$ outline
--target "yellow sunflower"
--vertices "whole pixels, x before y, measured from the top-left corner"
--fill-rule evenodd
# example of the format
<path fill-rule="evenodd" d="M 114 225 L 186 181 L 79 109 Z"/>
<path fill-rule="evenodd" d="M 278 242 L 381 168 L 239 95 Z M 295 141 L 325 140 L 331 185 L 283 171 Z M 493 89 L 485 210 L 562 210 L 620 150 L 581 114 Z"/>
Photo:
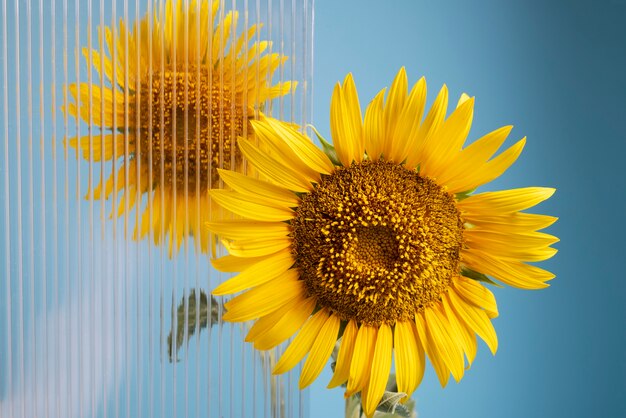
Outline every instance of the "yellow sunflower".
<path fill-rule="evenodd" d="M 214 212 L 207 190 L 221 186 L 216 169 L 222 167 L 238 170 L 242 169 L 242 156 L 235 145 L 236 137 L 251 134 L 250 122 L 266 100 L 287 94 L 296 86 L 291 81 L 270 85 L 273 74 L 287 59 L 276 53 L 265 53 L 271 43 L 257 40 L 261 25 L 252 26 L 237 36 L 238 12 L 220 12 L 218 1 L 209 1 L 173 2 L 169 0 L 152 16 L 147 15 L 130 30 L 121 19 L 118 30 L 107 27 L 99 31 L 100 42 L 104 41 L 108 54 L 103 51 L 82 49 L 88 64 L 93 66 L 101 79 L 92 83 L 70 84 L 69 88 L 73 101 L 67 108 L 69 114 L 101 128 L 103 134 L 73 138 L 69 142 L 72 147 L 80 147 L 84 159 L 102 162 L 113 160 L 113 169 L 107 180 L 103 179 L 87 196 L 96 199 L 121 194 L 116 215 L 120 216 L 136 206 L 138 195 L 148 194 L 148 202 L 135 229 L 135 238 L 143 238 L 152 230 L 156 244 L 163 243 L 169 234 L 170 253 L 178 249 L 185 236 L 194 236 L 202 251 L 207 251 L 210 241 L 209 234 L 201 228 Z M 104 80 L 104 89 L 99 88 Z"/>
<path fill-rule="evenodd" d="M 230 254 L 213 262 L 218 270 L 241 273 L 214 289 L 216 296 L 248 290 L 226 303 L 225 321 L 257 320 L 246 337 L 258 349 L 267 350 L 283 342 L 299 331 L 273 370 L 280 374 L 292 368 L 308 354 L 299 380 L 302 388 L 317 378 L 341 336 L 335 370 L 329 388 L 347 383 L 346 397 L 361 392 L 363 412 L 372 416 L 383 394 L 391 370 L 393 352 L 398 389 L 410 396 L 422 379 L 427 355 L 444 387 L 450 374 L 458 381 L 476 356 L 478 334 L 494 354 L 499 344 L 490 319 L 498 315 L 495 297 L 479 280 L 490 281 L 488 275 L 508 285 L 526 289 L 544 288 L 554 275 L 526 262 L 542 261 L 556 254 L 551 246 L 559 239 L 538 231 L 554 223 L 555 217 L 520 212 L 552 196 L 553 188 L 526 188 L 475 194 L 468 192 L 498 177 L 517 159 L 524 145 L 524 139 L 493 158 L 512 128 L 499 128 L 463 148 L 472 120 L 474 99 L 463 95 L 455 111 L 446 119 L 448 92 L 444 85 L 425 118 L 426 84 L 422 78 L 408 91 L 406 72 L 401 68 L 386 97 L 384 89 L 370 102 L 363 119 L 356 89 L 350 74 L 334 91 L 331 104 L 331 130 L 335 152 L 326 145 L 332 160 L 295 129 L 272 119 L 252 122 L 260 147 L 248 140 L 238 141 L 242 153 L 266 180 L 221 170 L 219 175 L 232 190 L 211 191 L 216 202 L 244 219 L 210 222 L 209 229 L 222 236 Z"/>

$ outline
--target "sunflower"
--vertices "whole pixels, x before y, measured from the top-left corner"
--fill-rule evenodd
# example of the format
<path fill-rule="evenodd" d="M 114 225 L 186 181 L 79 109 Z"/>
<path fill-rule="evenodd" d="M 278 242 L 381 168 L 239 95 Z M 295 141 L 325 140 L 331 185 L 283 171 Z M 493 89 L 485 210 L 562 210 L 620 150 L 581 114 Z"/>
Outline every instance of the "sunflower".
<path fill-rule="evenodd" d="M 385 390 L 394 357 L 398 390 L 410 396 L 421 382 L 427 355 L 443 387 L 451 374 L 458 382 L 476 356 L 478 334 L 494 354 L 499 343 L 491 320 L 499 314 L 494 296 L 481 282 L 494 280 L 523 289 L 543 289 L 554 275 L 527 262 L 543 261 L 557 252 L 550 246 L 559 240 L 538 230 L 553 224 L 555 217 L 520 212 L 552 196 L 554 189 L 533 187 L 475 194 L 469 192 L 501 175 L 517 158 L 524 147 L 525 138 L 493 158 L 512 128 L 499 128 L 463 148 L 472 120 L 474 100 L 463 94 L 456 109 L 446 118 L 448 92 L 444 85 L 425 118 L 426 84 L 422 78 L 408 91 L 406 72 L 401 68 L 386 97 L 384 89 L 370 102 L 363 119 L 352 75 L 334 89 L 331 105 L 331 128 L 334 150 L 325 141 L 325 154 L 304 135 L 273 119 L 252 122 L 259 144 L 240 139 L 240 151 L 265 178 L 260 180 L 220 169 L 221 178 L 232 190 L 212 190 L 214 200 L 243 219 L 209 222 L 209 229 L 222 236 L 229 254 L 212 262 L 218 270 L 240 273 L 214 289 L 215 296 L 246 291 L 226 303 L 225 321 L 256 321 L 245 338 L 258 349 L 267 350 L 287 340 L 299 330 L 272 372 L 280 374 L 292 368 L 308 354 L 300 378 L 300 387 L 307 387 L 319 374 L 341 337 L 334 373 L 329 388 L 347 383 L 346 397 L 360 392 L 364 413 L 372 416 Z"/>
<path fill-rule="evenodd" d="M 75 148 L 80 148 L 84 159 L 102 162 L 113 160 L 113 168 L 107 180 L 102 179 L 86 196 L 95 199 L 121 195 L 117 207 L 118 217 L 140 204 L 136 198 L 146 193 L 148 202 L 135 229 L 135 238 L 143 238 L 152 230 L 156 244 L 162 243 L 169 234 L 170 253 L 178 249 L 185 236 L 193 236 L 203 252 L 207 250 L 211 240 L 200 226 L 210 219 L 214 210 L 207 191 L 220 185 L 217 167 L 242 170 L 242 156 L 235 144 L 236 137 L 251 134 L 250 121 L 257 116 L 265 101 L 288 94 L 295 86 L 291 81 L 270 85 L 273 74 L 287 59 L 276 53 L 265 53 L 271 44 L 266 41 L 253 41 L 258 36 L 261 26 L 255 24 L 237 36 L 238 12 L 219 13 L 219 2 L 185 2 L 168 0 L 153 16 L 147 15 L 129 29 L 121 19 L 118 30 L 107 27 L 99 30 L 100 43 L 105 43 L 108 53 L 83 48 L 83 55 L 98 73 L 99 81 L 68 85 L 73 100 L 67 108 L 69 114 L 101 128 L 103 134 L 72 138 L 68 143 Z"/>

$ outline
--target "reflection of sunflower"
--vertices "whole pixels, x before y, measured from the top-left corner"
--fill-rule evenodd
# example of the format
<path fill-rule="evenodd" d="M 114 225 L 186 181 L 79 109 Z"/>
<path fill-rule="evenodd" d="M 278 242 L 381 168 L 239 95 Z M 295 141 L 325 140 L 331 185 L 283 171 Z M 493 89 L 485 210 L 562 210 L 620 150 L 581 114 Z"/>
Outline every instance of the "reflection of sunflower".
<path fill-rule="evenodd" d="M 213 262 L 218 270 L 243 272 L 216 288 L 214 294 L 229 294 L 252 288 L 227 303 L 226 321 L 257 320 L 247 337 L 259 350 L 272 348 L 300 330 L 274 369 L 275 374 L 289 370 L 308 353 L 299 382 L 303 388 L 319 375 L 339 336 L 343 336 L 330 388 L 347 382 L 347 396 L 361 391 L 363 410 L 371 417 L 384 392 L 394 355 L 398 389 L 410 395 L 421 382 L 427 354 L 443 386 L 451 373 L 457 381 L 464 375 L 465 359 L 470 365 L 476 355 L 477 333 L 495 353 L 498 341 L 490 319 L 498 315 L 494 295 L 476 279 L 488 280 L 485 273 L 511 286 L 530 289 L 545 287 L 552 274 L 524 262 L 542 261 L 554 255 L 555 237 L 536 231 L 552 224 L 556 218 L 520 212 L 550 197 L 554 189 L 528 188 L 470 195 L 468 191 L 496 178 L 514 162 L 524 146 L 524 139 L 492 159 L 511 129 L 500 128 L 462 149 L 471 125 L 474 100 L 464 95 L 450 117 L 445 118 L 448 96 L 444 86 L 424 120 L 426 85 L 422 78 L 407 95 L 407 75 L 401 69 L 384 101 L 384 90 L 369 104 L 363 120 L 352 76 L 335 89 L 331 105 L 331 128 L 337 160 L 335 164 L 300 133 L 274 120 L 253 122 L 254 130 L 269 153 L 245 140 L 239 142 L 242 153 L 270 183 L 223 170 L 222 178 L 233 190 L 212 191 L 213 198 L 221 205 L 246 219 L 210 223 L 210 229 L 223 236 L 230 255 Z"/>
<path fill-rule="evenodd" d="M 107 87 L 99 89 L 100 82 L 75 84 L 68 87 L 76 102 L 68 106 L 69 113 L 111 132 L 101 138 L 97 136 L 70 139 L 70 145 L 82 148 L 84 158 L 99 161 L 123 159 L 117 175 L 111 174 L 104 185 L 102 181 L 93 191 L 93 199 L 99 199 L 103 192 L 107 198 L 113 193 L 114 181 L 118 192 L 125 189 L 124 195 L 118 204 L 118 216 L 136 204 L 137 193 L 148 193 L 153 209 L 152 217 L 145 211 L 136 232 L 144 238 L 152 229 L 156 243 L 162 242 L 170 234 L 170 249 L 179 247 L 185 234 L 193 235 L 204 252 L 208 247 L 208 234 L 199 234 L 211 213 L 208 189 L 219 186 L 218 167 L 241 169 L 242 157 L 232 140 L 250 132 L 249 120 L 254 118 L 254 107 L 267 100 L 289 93 L 294 85 L 290 81 L 270 86 L 269 81 L 275 71 L 286 59 L 278 54 L 263 54 L 270 43 L 263 41 L 248 45 L 260 29 L 257 24 L 235 39 L 231 36 L 237 31 L 238 13 L 234 12 L 218 15 L 218 0 L 209 10 L 209 2 L 190 2 L 187 9 L 180 0 L 175 5 L 168 0 L 161 11 L 145 17 L 130 31 L 121 20 L 118 35 L 107 28 L 100 32 L 113 59 L 95 50 L 83 49 L 88 62 L 100 73 L 102 65 Z M 88 106 L 92 91 L 92 107 Z"/>

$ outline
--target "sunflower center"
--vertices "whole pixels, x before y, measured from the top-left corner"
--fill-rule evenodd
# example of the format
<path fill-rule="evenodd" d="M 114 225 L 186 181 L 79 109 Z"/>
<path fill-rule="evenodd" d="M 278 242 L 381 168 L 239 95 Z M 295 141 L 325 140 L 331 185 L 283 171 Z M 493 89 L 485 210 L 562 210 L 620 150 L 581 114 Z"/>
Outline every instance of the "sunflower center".
<path fill-rule="evenodd" d="M 233 93 L 232 86 L 220 81 L 218 73 L 210 75 L 208 66 L 190 66 L 187 72 L 180 68 L 175 72 L 170 70 L 153 72 L 151 82 L 147 78 L 141 86 L 140 117 L 140 157 L 143 164 L 150 164 L 150 154 L 154 184 L 160 184 L 162 165 L 164 187 L 172 186 L 175 182 L 180 190 L 187 184 L 191 192 L 198 186 L 203 191 L 216 186 L 219 180 L 217 168 L 236 169 L 241 163 L 242 157 L 236 145 L 236 138 L 244 134 L 244 126 L 247 122 L 247 113 L 240 104 L 242 100 L 239 93 Z"/>
<path fill-rule="evenodd" d="M 395 262 L 398 258 L 398 247 L 394 230 L 385 226 L 356 226 L 354 233 L 350 234 L 350 242 L 346 252 L 346 260 L 357 269 L 379 269 L 385 271 L 392 269 Z"/>
<path fill-rule="evenodd" d="M 368 161 L 337 169 L 333 174 L 324 177 L 311 193 L 304 195 L 292 223 L 293 231 L 292 251 L 309 295 L 317 297 L 319 304 L 334 311 L 344 320 L 354 319 L 361 323 L 376 325 L 411 319 L 415 314 L 439 300 L 453 278 L 459 271 L 459 262 L 463 239 L 463 224 L 453 196 L 430 179 L 397 164 L 380 160 L 375 162 Z"/>

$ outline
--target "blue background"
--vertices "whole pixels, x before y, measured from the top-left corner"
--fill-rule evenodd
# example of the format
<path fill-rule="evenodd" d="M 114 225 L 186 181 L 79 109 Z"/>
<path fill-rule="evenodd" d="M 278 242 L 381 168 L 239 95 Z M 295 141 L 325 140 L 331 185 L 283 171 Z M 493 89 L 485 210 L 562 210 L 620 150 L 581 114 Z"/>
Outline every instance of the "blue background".
<path fill-rule="evenodd" d="M 474 364 L 458 385 L 453 381 L 443 390 L 429 364 L 422 384 L 415 394 L 419 417 L 626 417 L 626 280 L 623 263 L 626 258 L 626 174 L 623 167 L 626 144 L 626 2 L 622 1 L 392 1 L 316 1 L 314 122 L 323 134 L 329 136 L 328 108 L 333 85 L 352 71 L 364 107 L 378 91 L 389 84 L 400 67 L 405 65 L 411 84 L 424 74 L 428 82 L 430 103 L 443 83 L 449 87 L 452 105 L 463 91 L 477 98 L 470 141 L 502 125 L 515 125 L 507 144 L 528 135 L 528 143 L 520 159 L 506 174 L 482 190 L 530 186 L 550 186 L 558 188 L 553 198 L 539 206 L 535 211 L 557 216 L 561 219 L 547 231 L 560 237 L 557 256 L 541 265 L 558 275 L 547 290 L 495 289 L 501 315 L 494 322 L 499 338 L 499 350 L 494 358 L 483 343 Z M 311 417 L 343 417 L 343 390 L 325 390 L 331 374 L 328 368 L 313 386 L 310 396 Z"/>

